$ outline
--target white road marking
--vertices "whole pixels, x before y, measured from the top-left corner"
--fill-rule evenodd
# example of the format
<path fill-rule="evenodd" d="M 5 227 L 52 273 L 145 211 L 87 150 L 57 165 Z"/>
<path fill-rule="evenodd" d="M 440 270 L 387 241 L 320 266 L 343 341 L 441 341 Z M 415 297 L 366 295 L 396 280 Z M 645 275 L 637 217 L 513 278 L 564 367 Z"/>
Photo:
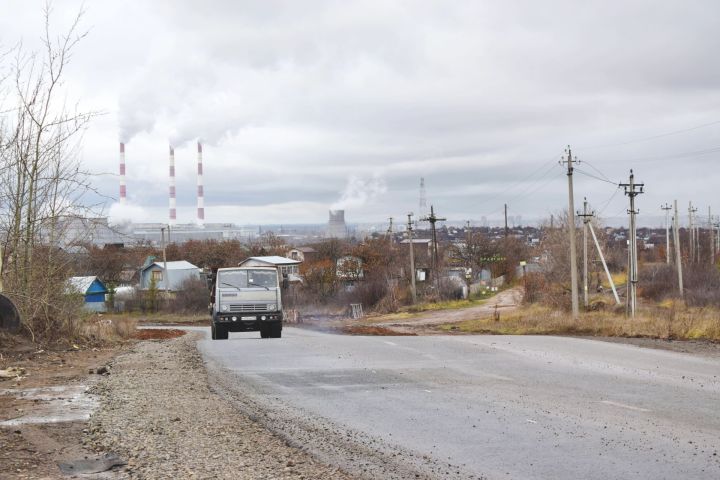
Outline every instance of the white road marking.
<path fill-rule="evenodd" d="M 383 343 L 393 346 L 397 346 L 397 344 L 393 342 L 389 341 L 384 341 Z"/>
<path fill-rule="evenodd" d="M 428 393 L 432 393 L 431 390 L 423 390 L 423 391 Z"/>
<path fill-rule="evenodd" d="M 604 401 L 599 402 L 604 404 L 618 407 L 641 412 L 650 412 L 651 410 L 643 408 L 625 404 L 608 400 L 604 400 Z"/>
<path fill-rule="evenodd" d="M 534 424 L 537 424 L 537 421 L 530 419 L 526 419 L 526 422 Z"/>

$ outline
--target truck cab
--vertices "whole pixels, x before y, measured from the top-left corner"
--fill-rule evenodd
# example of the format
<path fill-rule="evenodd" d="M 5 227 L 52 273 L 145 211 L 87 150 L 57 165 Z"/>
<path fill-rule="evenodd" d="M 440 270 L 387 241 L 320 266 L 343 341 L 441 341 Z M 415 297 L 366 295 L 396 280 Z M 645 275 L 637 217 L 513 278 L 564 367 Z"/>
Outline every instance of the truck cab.
<path fill-rule="evenodd" d="M 212 318 L 211 331 L 213 340 L 228 339 L 228 332 L 259 331 L 262 338 L 281 338 L 283 317 L 280 280 L 277 269 L 272 267 L 234 267 L 218 269 L 213 281 L 211 300 L 211 314 Z"/>

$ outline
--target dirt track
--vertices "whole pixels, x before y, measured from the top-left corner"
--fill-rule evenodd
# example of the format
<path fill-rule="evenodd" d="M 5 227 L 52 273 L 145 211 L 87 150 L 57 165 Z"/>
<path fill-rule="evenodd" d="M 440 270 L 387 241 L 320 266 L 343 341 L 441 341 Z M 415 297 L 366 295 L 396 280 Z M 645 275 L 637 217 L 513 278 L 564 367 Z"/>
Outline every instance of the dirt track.
<path fill-rule="evenodd" d="M 425 312 L 406 320 L 375 323 L 375 326 L 388 328 L 394 331 L 405 333 L 430 333 L 431 328 L 439 325 L 457 323 L 478 318 L 493 316 L 496 310 L 500 315 L 506 312 L 515 310 L 522 301 L 523 290 L 519 287 L 515 287 L 499 293 L 482 304 L 474 307 L 450 310 L 440 310 Z"/>

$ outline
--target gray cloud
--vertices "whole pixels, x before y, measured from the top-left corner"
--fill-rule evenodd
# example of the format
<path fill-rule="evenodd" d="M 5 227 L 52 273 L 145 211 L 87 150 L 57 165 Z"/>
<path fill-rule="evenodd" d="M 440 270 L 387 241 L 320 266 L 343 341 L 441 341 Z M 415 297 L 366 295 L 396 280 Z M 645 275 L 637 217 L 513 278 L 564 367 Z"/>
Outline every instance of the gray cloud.
<path fill-rule="evenodd" d="M 326 211 L 352 179 L 382 178 L 384 187 L 349 209 L 348 219 L 371 221 L 417 209 L 419 177 L 426 177 L 429 196 L 443 215 L 460 220 L 498 213 L 505 201 L 524 219 L 562 209 L 566 198 L 562 168 L 551 168 L 569 142 L 576 153 L 614 181 L 625 177 L 632 166 L 646 180 L 648 193 L 638 201 L 645 212 L 677 196 L 685 204 L 690 193 L 678 189 L 685 182 L 695 182 L 696 168 L 707 168 L 715 153 L 697 153 L 719 146 L 720 124 L 641 142 L 636 140 L 720 120 L 720 63 L 712 61 L 720 30 L 720 5 L 712 1 L 549 2 L 521 1 L 474 2 L 402 1 L 175 1 L 141 2 L 137 0 L 121 5 L 88 4 L 86 21 L 92 33 L 73 59 L 67 83 L 88 106 L 110 112 L 88 131 L 84 159 L 97 171 L 116 171 L 116 139 L 128 141 L 128 192 L 136 204 L 161 209 L 165 202 L 168 141 L 178 146 L 178 195 L 181 211 L 192 215 L 194 172 L 193 140 L 200 138 L 209 146 L 205 154 L 207 215 L 251 215 L 250 223 L 282 214 L 278 204 L 292 203 L 290 222 L 325 221 Z M 607 211 L 622 212 L 625 200 L 609 183 L 578 174 L 576 197 L 588 196 L 596 204 L 612 198 Z M 10 37 L 38 35 L 40 1 L 26 3 L 16 21 L 0 19 L 0 30 Z M 712 204 L 714 171 L 691 193 L 696 204 Z M 115 178 L 101 177 L 98 186 L 109 196 L 117 191 Z M 79 5 L 79 0 L 57 1 L 63 19 Z M 2 0 L 6 11 L 19 10 L 17 3 Z"/>

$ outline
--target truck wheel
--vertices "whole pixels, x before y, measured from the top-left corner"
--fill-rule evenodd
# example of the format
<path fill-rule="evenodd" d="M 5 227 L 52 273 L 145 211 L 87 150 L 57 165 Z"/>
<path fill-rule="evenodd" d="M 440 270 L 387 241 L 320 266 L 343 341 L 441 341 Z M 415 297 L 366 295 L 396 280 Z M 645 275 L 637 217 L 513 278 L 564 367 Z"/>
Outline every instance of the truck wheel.
<path fill-rule="evenodd" d="M 217 340 L 217 333 L 216 326 L 214 322 L 211 322 L 211 336 L 212 340 Z"/>
<path fill-rule="evenodd" d="M 270 338 L 271 334 L 270 333 L 270 328 L 266 325 L 261 325 L 260 328 L 260 332 L 261 338 L 265 339 L 266 338 Z"/>
<path fill-rule="evenodd" d="M 218 325 L 216 327 L 216 339 L 221 340 L 227 340 L 228 338 L 228 326 Z"/>
<path fill-rule="evenodd" d="M 270 337 L 273 338 L 281 338 L 282 332 L 282 325 L 283 324 L 280 323 L 272 325 L 270 332 Z"/>

